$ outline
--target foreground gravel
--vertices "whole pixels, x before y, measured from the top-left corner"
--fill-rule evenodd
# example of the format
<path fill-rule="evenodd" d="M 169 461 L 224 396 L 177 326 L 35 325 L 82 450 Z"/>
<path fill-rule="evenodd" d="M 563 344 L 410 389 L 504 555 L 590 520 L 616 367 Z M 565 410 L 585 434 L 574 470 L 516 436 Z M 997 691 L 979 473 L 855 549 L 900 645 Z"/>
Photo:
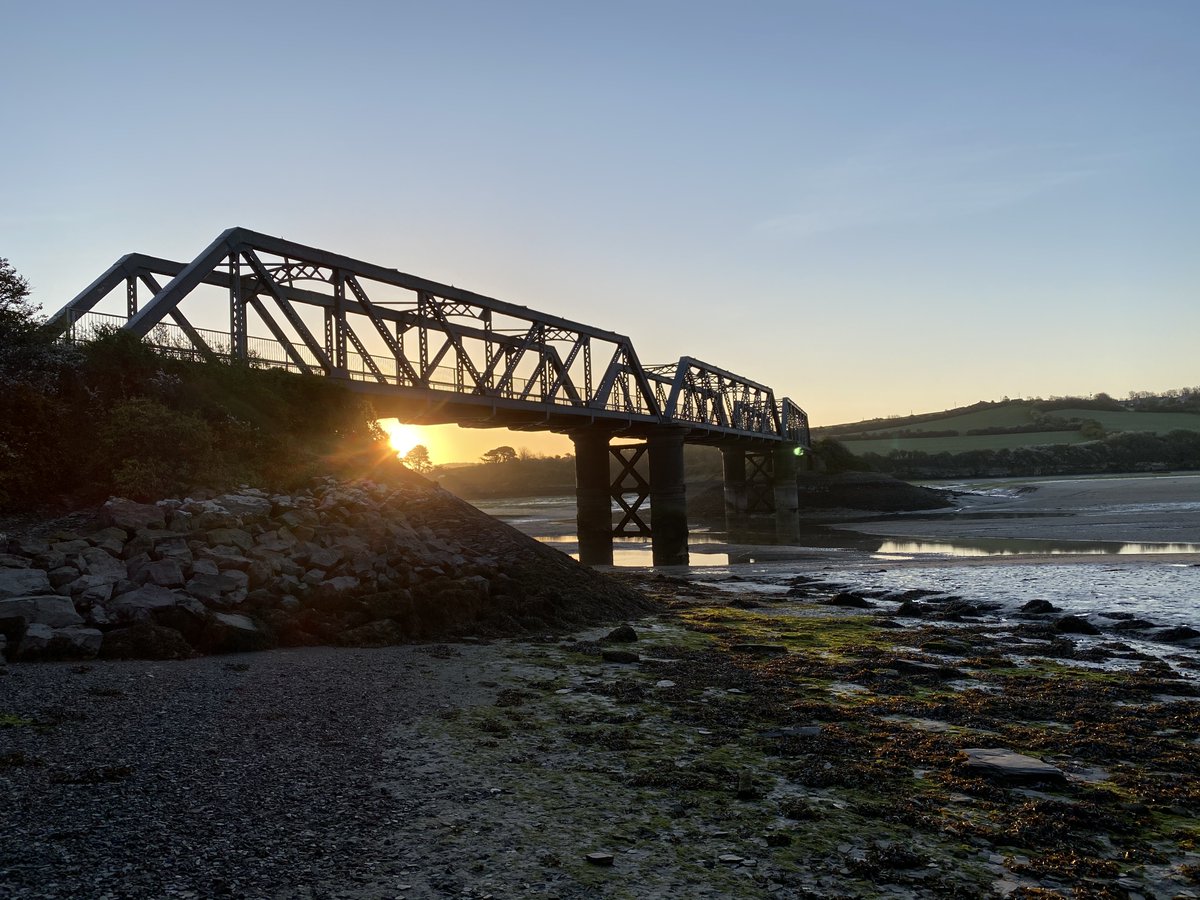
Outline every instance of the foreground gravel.
<path fill-rule="evenodd" d="M 478 692 L 471 682 L 472 654 L 488 655 L 488 647 L 426 645 L 376 649 L 310 648 L 172 662 L 94 662 L 0 667 L 0 835 L 0 897 L 352 897 L 356 885 L 373 879 L 370 848 L 392 844 L 416 800 L 379 781 L 385 757 L 418 719 L 449 706 L 474 702 Z"/>

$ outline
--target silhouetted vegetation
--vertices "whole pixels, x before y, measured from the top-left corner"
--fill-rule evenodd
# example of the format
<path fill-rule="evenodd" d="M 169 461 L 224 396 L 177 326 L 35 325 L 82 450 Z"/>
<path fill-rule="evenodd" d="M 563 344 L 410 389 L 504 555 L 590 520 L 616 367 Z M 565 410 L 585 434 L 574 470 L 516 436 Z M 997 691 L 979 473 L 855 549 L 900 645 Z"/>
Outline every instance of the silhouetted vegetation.
<path fill-rule="evenodd" d="M 1083 443 L 1045 445 L 992 450 L 984 449 L 953 453 L 928 453 L 917 451 L 895 451 L 886 455 L 875 453 L 862 454 L 861 461 L 874 470 L 903 478 L 956 478 L 1124 473 L 1200 469 L 1200 432 L 1177 430 L 1164 435 L 1142 432 L 1126 432 Z"/>
<path fill-rule="evenodd" d="M 4 261 L 0 270 L 0 510 L 95 502 L 115 493 L 139 500 L 242 483 L 286 487 L 318 474 L 362 465 L 389 455 L 370 406 L 329 380 L 246 365 L 198 364 L 162 356 L 129 335 L 113 331 L 79 348 L 57 342 L 45 332 L 35 307 L 28 302 L 28 288 Z"/>

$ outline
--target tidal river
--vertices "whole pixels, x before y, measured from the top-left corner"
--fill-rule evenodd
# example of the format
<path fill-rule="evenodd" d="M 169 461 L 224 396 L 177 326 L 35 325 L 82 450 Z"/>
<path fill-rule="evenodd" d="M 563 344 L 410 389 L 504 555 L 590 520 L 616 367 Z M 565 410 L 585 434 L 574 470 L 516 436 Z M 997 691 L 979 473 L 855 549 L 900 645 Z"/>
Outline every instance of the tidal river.
<path fill-rule="evenodd" d="M 724 531 L 724 523 L 693 523 L 690 568 L 673 570 L 694 579 L 785 591 L 789 581 L 799 575 L 818 576 L 858 589 L 932 589 L 969 600 L 1002 603 L 1001 615 L 1033 599 L 1047 599 L 1065 611 L 1081 614 L 1135 615 L 1165 626 L 1188 625 L 1200 628 L 1200 474 L 1004 480 L 936 486 L 957 492 L 953 510 L 874 517 L 847 513 L 806 529 L 799 545 L 781 545 Z M 486 511 L 574 556 L 576 550 L 572 497 L 496 501 L 480 504 Z M 649 566 L 649 541 L 618 541 L 614 559 L 618 566 Z"/>

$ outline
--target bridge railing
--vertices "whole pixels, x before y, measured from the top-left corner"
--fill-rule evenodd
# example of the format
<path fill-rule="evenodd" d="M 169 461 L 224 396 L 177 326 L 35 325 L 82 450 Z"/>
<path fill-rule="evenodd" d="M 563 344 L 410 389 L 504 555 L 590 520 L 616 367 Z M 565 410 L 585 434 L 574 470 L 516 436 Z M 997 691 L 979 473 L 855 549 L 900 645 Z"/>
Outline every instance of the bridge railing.
<path fill-rule="evenodd" d="M 450 393 L 463 393 L 463 379 L 459 370 L 449 366 L 440 366 L 433 369 L 424 384 L 416 385 L 404 375 L 394 357 L 370 354 L 373 369 L 364 355 L 349 350 L 345 355 L 344 376 L 356 381 L 383 383 L 399 387 L 417 386 Z M 231 333 L 194 327 L 192 333 L 198 333 L 212 353 L 207 354 L 192 343 L 189 336 L 181 326 L 161 322 L 145 336 L 146 343 L 164 356 L 198 362 L 216 358 L 227 363 L 238 358 L 231 350 Z M 120 330 L 129 318 L 116 314 L 88 312 L 73 317 L 61 338 L 74 343 L 85 343 L 95 340 L 106 332 Z M 272 338 L 248 335 L 246 362 L 252 366 L 283 369 L 296 373 L 304 371 L 297 362 L 284 353 L 280 344 Z M 539 401 L 566 407 L 579 405 L 562 396 L 544 397 L 539 392 L 527 390 L 532 380 L 513 375 L 504 391 L 494 390 L 481 395 L 514 399 L 531 395 Z M 605 409 L 616 412 L 648 413 L 645 404 L 625 404 L 615 395 Z M 297 347 L 298 351 L 310 369 L 320 369 L 320 362 L 307 347 Z"/>

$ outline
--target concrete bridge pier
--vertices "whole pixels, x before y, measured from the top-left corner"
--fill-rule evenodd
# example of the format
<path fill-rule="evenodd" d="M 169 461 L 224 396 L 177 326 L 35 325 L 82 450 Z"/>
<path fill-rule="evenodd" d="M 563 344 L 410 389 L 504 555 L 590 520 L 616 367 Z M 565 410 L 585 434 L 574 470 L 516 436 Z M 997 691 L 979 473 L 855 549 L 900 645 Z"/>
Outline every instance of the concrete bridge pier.
<path fill-rule="evenodd" d="M 785 443 L 774 449 L 772 475 L 777 539 L 782 542 L 794 542 L 799 539 L 798 496 L 797 473 L 798 461 L 795 450 L 800 445 Z"/>
<path fill-rule="evenodd" d="M 653 564 L 657 566 L 670 565 L 687 565 L 689 561 L 687 512 L 684 473 L 684 429 L 669 428 L 656 432 L 648 438 L 651 509 L 651 532 Z"/>
<path fill-rule="evenodd" d="M 594 428 L 570 432 L 575 449 L 577 528 L 580 562 L 585 565 L 613 565 L 613 534 L 610 477 L 609 429 Z"/>

